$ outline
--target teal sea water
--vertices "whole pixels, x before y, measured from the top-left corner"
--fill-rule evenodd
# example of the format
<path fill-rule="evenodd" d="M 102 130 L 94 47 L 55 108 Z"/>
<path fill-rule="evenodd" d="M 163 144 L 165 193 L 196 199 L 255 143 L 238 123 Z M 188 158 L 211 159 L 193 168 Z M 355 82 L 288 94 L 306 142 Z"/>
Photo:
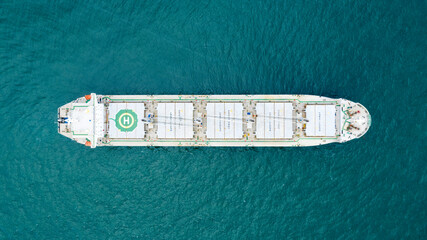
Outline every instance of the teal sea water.
<path fill-rule="evenodd" d="M 191 1 L 20 1 L 2 0 L 0 7 L 0 239 L 425 239 L 427 235 L 427 163 L 426 153 L 427 51 L 427 2 L 422 0 L 256 1 Z M 349 99 L 364 104 L 372 115 L 372 127 L 362 139 L 345 143 L 306 148 L 151 148 L 109 147 L 90 149 L 57 134 L 56 117 L 58 107 L 90 92 L 101 94 L 310 94 Z"/>

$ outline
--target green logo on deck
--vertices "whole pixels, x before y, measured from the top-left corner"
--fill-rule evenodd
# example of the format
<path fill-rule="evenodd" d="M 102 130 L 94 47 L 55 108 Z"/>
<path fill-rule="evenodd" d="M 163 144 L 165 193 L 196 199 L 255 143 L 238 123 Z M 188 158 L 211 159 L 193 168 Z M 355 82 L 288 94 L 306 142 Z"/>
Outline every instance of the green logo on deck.
<path fill-rule="evenodd" d="M 125 110 L 121 110 L 116 114 L 115 123 L 116 121 L 116 126 L 120 131 L 125 132 L 130 132 L 134 130 L 137 126 L 138 119 L 136 113 L 129 109 L 123 109 Z"/>

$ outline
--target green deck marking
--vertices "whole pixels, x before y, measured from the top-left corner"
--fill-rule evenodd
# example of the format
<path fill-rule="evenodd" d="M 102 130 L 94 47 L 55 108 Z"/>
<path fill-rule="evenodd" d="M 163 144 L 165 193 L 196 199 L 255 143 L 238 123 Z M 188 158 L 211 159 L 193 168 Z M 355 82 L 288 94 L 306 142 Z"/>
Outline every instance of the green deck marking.
<path fill-rule="evenodd" d="M 130 132 L 134 130 L 137 126 L 138 120 L 137 114 L 136 113 L 129 109 L 121 109 L 116 115 L 115 120 L 116 126 L 120 131 L 125 132 Z"/>
<path fill-rule="evenodd" d="M 347 113 L 344 112 L 343 108 L 341 108 L 341 109 L 345 116 L 349 117 L 347 118 L 344 117 L 345 121 L 342 126 L 342 132 L 344 128 L 344 127 L 347 122 L 347 120 L 351 119 L 350 118 L 347 114 Z"/>
<path fill-rule="evenodd" d="M 74 106 L 70 109 L 73 110 L 78 107 L 90 107 L 88 106 Z"/>
<path fill-rule="evenodd" d="M 73 135 L 78 136 L 88 136 L 88 134 L 75 134 L 74 131 L 71 131 Z"/>

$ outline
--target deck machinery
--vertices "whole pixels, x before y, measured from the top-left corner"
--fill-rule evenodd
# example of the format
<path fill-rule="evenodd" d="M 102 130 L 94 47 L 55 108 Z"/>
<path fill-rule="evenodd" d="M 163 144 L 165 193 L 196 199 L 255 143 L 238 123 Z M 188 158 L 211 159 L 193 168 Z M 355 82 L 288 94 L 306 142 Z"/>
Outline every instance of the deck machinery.
<path fill-rule="evenodd" d="M 58 108 L 58 132 L 63 135 L 87 146 L 94 148 L 98 146 L 221 146 L 266 147 L 314 146 L 336 142 L 341 143 L 363 136 L 369 129 L 371 122 L 371 118 L 366 108 L 360 104 L 343 99 L 333 99 L 325 97 L 309 95 L 97 95 L 92 93 Z"/>

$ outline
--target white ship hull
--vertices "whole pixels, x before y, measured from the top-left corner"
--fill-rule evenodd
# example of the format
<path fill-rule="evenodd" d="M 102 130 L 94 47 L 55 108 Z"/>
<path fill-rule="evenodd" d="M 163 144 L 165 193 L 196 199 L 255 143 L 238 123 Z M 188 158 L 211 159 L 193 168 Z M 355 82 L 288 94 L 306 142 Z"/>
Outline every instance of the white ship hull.
<path fill-rule="evenodd" d="M 101 95 L 91 94 L 64 105 L 58 109 L 58 132 L 63 135 L 92 148 L 99 146 L 222 146 L 232 147 L 285 147 L 314 146 L 336 142 L 340 143 L 363 136 L 370 127 L 371 119 L 367 109 L 360 104 L 343 99 L 338 99 L 309 95 Z"/>

